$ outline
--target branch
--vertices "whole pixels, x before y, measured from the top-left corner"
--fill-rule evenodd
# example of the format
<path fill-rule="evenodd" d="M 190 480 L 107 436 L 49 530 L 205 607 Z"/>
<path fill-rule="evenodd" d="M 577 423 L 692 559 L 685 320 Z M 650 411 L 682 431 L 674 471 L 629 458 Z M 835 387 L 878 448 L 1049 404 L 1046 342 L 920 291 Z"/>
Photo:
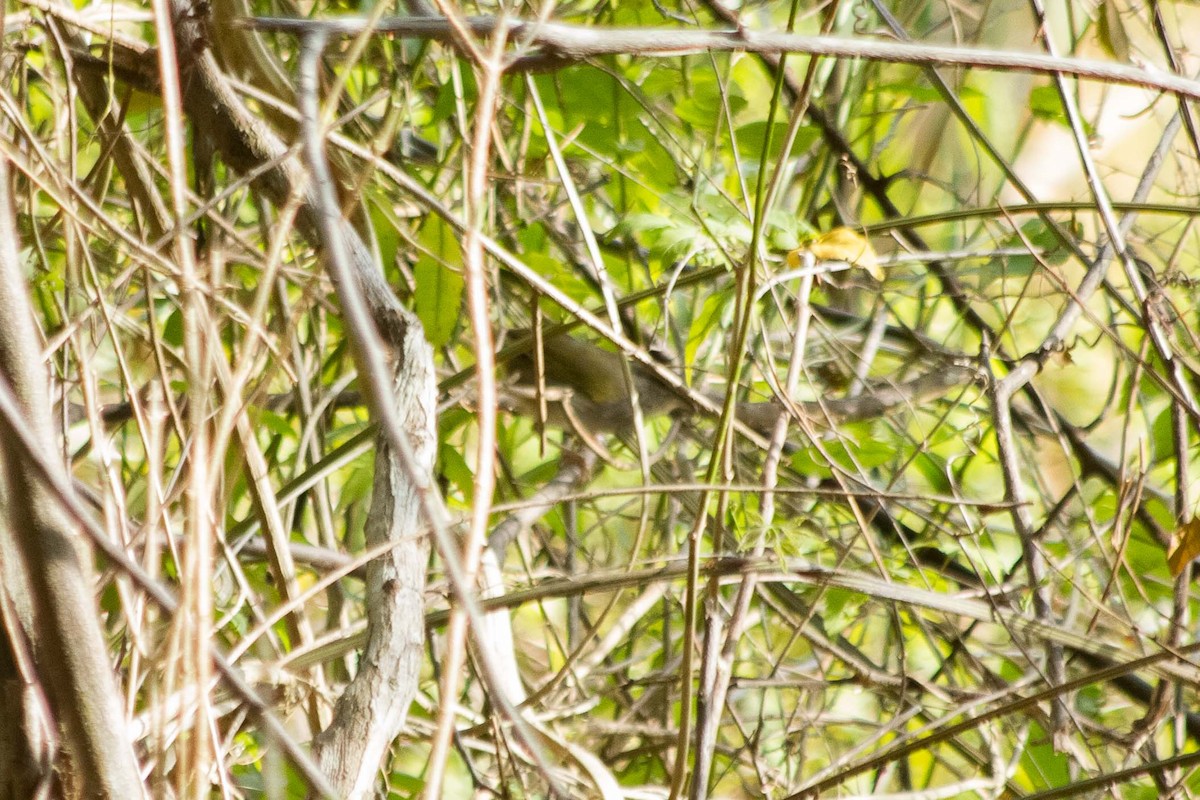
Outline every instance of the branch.
<path fill-rule="evenodd" d="M 490 17 L 471 17 L 464 22 L 475 36 L 487 37 L 500 33 L 524 47 L 539 47 L 542 51 L 531 59 L 524 55 L 511 65 L 518 69 L 558 64 L 565 65 L 600 56 L 624 54 L 648 57 L 673 57 L 709 52 L 749 52 L 764 55 L 791 53 L 838 58 L 853 58 L 898 63 L 957 66 L 1063 75 L 1148 88 L 1200 100 L 1200 81 L 1111 62 L 1007 51 L 826 36 L 815 36 L 746 30 L 698 30 L 638 28 L 607 28 Z M 447 18 L 390 17 L 374 22 L 363 17 L 323 20 L 280 18 L 254 18 L 244 23 L 260 30 L 298 35 L 318 31 L 330 36 L 354 36 L 369 31 L 413 38 L 453 42 L 453 29 Z"/>
<path fill-rule="evenodd" d="M 11 446 L 30 471 L 46 488 L 46 499 L 62 510 L 71 522 L 82 530 L 93 547 L 100 552 L 118 569 L 130 576 L 151 602 L 169 616 L 179 613 L 180 602 L 124 551 L 121 545 L 109 536 L 88 512 L 83 503 L 73 491 L 65 474 L 55 466 L 56 462 L 39 449 L 35 434 L 27 427 L 9 426 L 7 432 L 12 436 L 0 437 L 0 445 Z M 274 716 L 268 705 L 217 647 L 210 642 L 209 652 L 223 678 L 260 725 L 263 732 L 293 763 L 318 795 L 330 799 L 338 796 L 304 750 L 300 748 L 279 719 Z M 0 422 L 27 419 L 27 412 L 7 384 L 0 380 Z"/>
<path fill-rule="evenodd" d="M 77 790 L 89 796 L 137 798 L 145 794 L 128 731 L 120 693 L 107 654 L 92 590 L 96 578 L 90 566 L 92 555 L 77 525 L 66 515 L 19 442 L 25 436 L 40 455 L 56 452 L 46 375 L 17 248 L 17 234 L 6 160 L 0 157 L 0 321 L 0 379 L 21 408 L 16 415 L 0 413 L 0 472 L 3 521 L 0 525 L 0 555 L 6 592 L 17 602 L 22 632 L 9 631 L 10 641 L 23 634 L 33 641 L 36 665 L 69 749 L 73 775 L 65 775 L 68 795 Z M 47 463 L 59 478 L 66 475 L 60 461 L 48 458 Z"/>
<path fill-rule="evenodd" d="M 622 375 L 627 356 L 566 335 L 555 335 L 544 338 L 543 391 L 538 398 L 531 353 L 513 358 L 516 385 L 510 386 L 501 400 L 510 411 L 536 415 L 541 401 L 547 401 L 547 422 L 585 434 L 608 433 L 632 434 L 636 424 L 631 395 Z M 748 430 L 769 437 L 781 417 L 790 413 L 834 424 L 878 418 L 898 407 L 919 405 L 942 396 L 954 388 L 968 386 L 979 377 L 978 370 L 968 365 L 948 364 L 906 382 L 883 384 L 854 397 L 798 402 L 785 401 L 739 402 L 736 406 L 737 418 Z M 671 374 L 677 383 L 667 381 L 661 373 L 647 369 L 643 363 L 631 363 L 640 411 L 646 418 L 671 413 L 682 415 L 701 413 L 716 415 L 724 399 L 721 394 L 695 391 Z"/>
<path fill-rule="evenodd" d="M 366 525 L 367 546 L 393 545 L 388 552 L 367 564 L 366 607 L 369 633 L 359 670 L 336 704 L 333 720 L 314 742 L 314 755 L 342 797 L 361 798 L 371 796 L 379 767 L 388 746 L 401 730 L 416 691 L 423 654 L 424 632 L 422 622 L 428 541 L 422 531 L 427 491 L 436 452 L 436 396 L 432 354 L 419 321 L 395 299 L 366 248 L 347 223 L 338 206 L 334 180 L 325 157 L 318 98 L 317 73 L 324 37 L 319 35 L 305 41 L 300 56 L 299 98 L 306 155 L 311 175 L 308 202 L 354 346 L 355 361 L 382 431 L 377 442 L 372 501 Z"/>

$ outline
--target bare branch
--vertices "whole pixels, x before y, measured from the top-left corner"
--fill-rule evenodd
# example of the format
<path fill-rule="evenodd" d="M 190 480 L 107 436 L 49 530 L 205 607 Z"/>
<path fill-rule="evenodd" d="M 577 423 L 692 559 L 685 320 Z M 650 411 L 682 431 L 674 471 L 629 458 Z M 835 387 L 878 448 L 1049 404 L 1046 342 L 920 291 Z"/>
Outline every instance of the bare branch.
<path fill-rule="evenodd" d="M 300 59 L 299 96 L 307 161 L 313 176 L 309 202 L 325 247 L 325 257 L 355 342 L 366 390 L 383 430 L 376 447 L 374 494 L 367 525 L 367 546 L 393 544 L 386 554 L 370 561 L 367 568 L 368 639 L 357 674 L 338 700 L 332 722 L 314 741 L 314 754 L 341 796 L 351 798 L 372 797 L 377 771 L 387 748 L 402 728 L 416 690 L 425 636 L 421 623 L 428 543 L 422 529 L 423 507 L 436 450 L 436 402 L 432 355 L 418 320 L 395 300 L 370 259 L 359 256 L 362 248 L 338 207 L 336 189 L 325 157 L 316 76 L 325 36 L 317 35 L 305 40 Z"/>
<path fill-rule="evenodd" d="M 601 56 L 622 54 L 649 57 L 673 57 L 708 52 L 742 51 L 763 54 L 793 53 L 824 57 L 875 60 L 887 62 L 970 67 L 1065 75 L 1168 92 L 1190 99 L 1200 99 L 1200 81 L 1111 62 L 1008 51 L 880 41 L 866 39 L 751 31 L 747 29 L 709 31 L 639 28 L 608 28 L 492 17 L 471 17 L 466 22 L 473 35 L 484 37 L 503 32 L 508 38 L 524 47 L 542 48 L 541 58 L 529 66 L 545 66 L 545 62 L 564 64 Z M 453 27 L 445 18 L 389 17 L 374 23 L 362 18 L 315 20 L 259 17 L 245 23 L 261 30 L 297 34 L 320 31 L 332 36 L 353 36 L 368 30 L 405 37 L 453 41 Z"/>
<path fill-rule="evenodd" d="M 10 642 L 26 637 L 33 643 L 39 672 L 77 773 L 67 776 L 70 794 L 86 787 L 86 794 L 134 798 L 145 794 L 116 681 L 108 660 L 91 589 L 96 580 L 91 568 L 92 552 L 75 524 L 55 500 L 52 492 L 19 443 L 27 436 L 60 479 L 66 474 L 61 464 L 49 459 L 56 449 L 45 373 L 18 250 L 18 238 L 6 159 L 0 156 L 0 320 L 0 378 L 21 408 L 15 413 L 0 413 L 0 477 L 6 484 L 0 496 L 4 521 L 0 526 L 0 561 L 4 566 L 7 597 L 31 598 L 30 617 L 19 620 L 23 631 L 10 631 Z"/>

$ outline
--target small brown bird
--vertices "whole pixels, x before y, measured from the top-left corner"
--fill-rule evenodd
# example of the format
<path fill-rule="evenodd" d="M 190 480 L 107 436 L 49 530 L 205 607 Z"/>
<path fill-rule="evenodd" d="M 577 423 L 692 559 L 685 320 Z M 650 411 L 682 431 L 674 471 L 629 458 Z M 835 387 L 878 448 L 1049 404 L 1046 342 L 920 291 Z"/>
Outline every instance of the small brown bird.
<path fill-rule="evenodd" d="M 564 334 L 546 337 L 543 343 L 543 362 L 548 422 L 559 427 L 579 428 L 589 433 L 622 433 L 630 430 L 635 418 L 624 368 L 625 356 Z M 646 418 L 667 414 L 684 406 L 684 401 L 643 364 L 631 363 L 630 367 L 642 413 Z M 513 380 L 509 387 L 512 410 L 536 416 L 538 399 L 536 393 L 537 379 L 533 354 L 528 352 L 510 362 Z"/>
<path fill-rule="evenodd" d="M 546 404 L 546 421 L 553 426 L 572 429 L 583 434 L 608 433 L 624 434 L 631 432 L 635 418 L 624 369 L 625 355 L 564 334 L 546 337 L 543 343 L 544 397 Z M 791 406 L 822 425 L 880 417 L 894 407 L 911 407 L 940 397 L 953 388 L 967 385 L 979 378 L 978 370 L 972 363 L 944 363 L 907 382 L 877 384 L 861 395 L 794 402 Z M 629 366 L 644 419 L 680 411 L 695 410 L 686 398 L 644 365 L 630 360 Z M 513 412 L 536 417 L 540 414 L 535 359 L 530 351 L 513 358 L 504 405 Z M 780 415 L 788 412 L 784 405 L 774 400 L 737 402 L 736 416 L 743 425 L 763 435 L 770 435 Z M 714 408 L 725 402 L 720 393 L 699 390 Z"/>

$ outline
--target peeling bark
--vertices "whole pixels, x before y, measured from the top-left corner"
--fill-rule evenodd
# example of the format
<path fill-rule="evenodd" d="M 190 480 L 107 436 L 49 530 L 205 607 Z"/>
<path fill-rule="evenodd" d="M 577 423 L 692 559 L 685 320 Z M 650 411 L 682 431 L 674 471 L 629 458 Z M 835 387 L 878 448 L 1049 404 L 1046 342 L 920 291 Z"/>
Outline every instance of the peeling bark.
<path fill-rule="evenodd" d="M 421 500 L 385 433 L 378 434 L 372 504 L 365 527 L 368 548 L 393 543 L 391 550 L 367 564 L 367 598 L 368 638 L 356 676 L 337 703 L 333 721 L 314 743 L 314 753 L 325 774 L 346 797 L 370 797 L 379 765 L 388 745 L 399 733 L 416 690 L 424 643 L 424 590 L 429 541 L 422 525 Z M 397 355 L 392 361 L 395 410 L 410 438 L 417 468 L 431 474 L 436 453 L 436 392 L 431 349 L 425 341 L 422 329 L 396 314 L 393 325 L 379 327 L 384 339 L 395 346 Z"/>
<path fill-rule="evenodd" d="M 370 797 L 385 749 L 400 732 L 417 687 L 424 642 L 424 592 L 429 543 L 422 525 L 421 476 L 427 486 L 436 453 L 436 385 L 432 350 L 416 317 L 398 302 L 363 236 L 328 201 L 321 181 L 311 178 L 266 122 L 253 116 L 242 104 L 205 44 L 201 23 L 184 0 L 174 0 L 185 110 L 196 129 L 209 135 L 215 151 L 235 170 L 256 175 L 255 184 L 271 201 L 281 205 L 297 194 L 305 199 L 297 220 L 301 233 L 323 253 L 354 339 L 360 379 L 369 382 L 370 370 L 363 369 L 364 361 L 382 354 L 389 373 L 388 387 L 370 387 L 372 417 L 397 420 L 411 448 L 413 460 L 406 464 L 383 424 L 377 441 L 373 497 L 366 530 L 368 547 L 391 547 L 368 565 L 367 595 L 368 640 L 356 676 L 337 703 L 332 723 L 314 740 L 314 755 L 340 797 Z M 366 354 L 351 308 L 363 304 L 385 352 Z M 349 277 L 342 281 L 332 252 L 341 247 Z M 314 173 L 326 165 L 309 163 Z"/>

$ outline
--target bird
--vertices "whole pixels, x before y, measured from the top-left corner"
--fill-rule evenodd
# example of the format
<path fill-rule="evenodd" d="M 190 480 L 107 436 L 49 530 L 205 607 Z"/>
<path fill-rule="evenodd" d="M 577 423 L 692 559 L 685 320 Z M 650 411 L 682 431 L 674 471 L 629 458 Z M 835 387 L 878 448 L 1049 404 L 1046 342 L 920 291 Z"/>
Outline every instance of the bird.
<path fill-rule="evenodd" d="M 562 333 L 543 338 L 541 363 L 544 381 L 541 385 L 546 406 L 546 421 L 557 427 L 582 429 L 586 433 L 625 433 L 632 429 L 635 417 L 625 370 L 626 356 Z M 644 364 L 630 361 L 629 368 L 637 394 L 638 405 L 644 418 L 666 415 L 685 407 L 686 401 Z M 539 413 L 537 362 L 531 349 L 515 357 L 509 364 L 508 401 L 513 411 L 535 416 Z"/>
<path fill-rule="evenodd" d="M 512 412 L 540 418 L 542 399 L 545 403 L 545 421 L 551 425 L 585 434 L 610 433 L 624 435 L 633 430 L 635 415 L 625 371 L 626 354 L 605 349 L 599 345 L 560 332 L 543 337 L 541 365 L 543 380 L 539 381 L 532 340 L 527 332 L 518 336 L 530 344 L 509 362 L 510 379 L 506 384 L 505 406 Z M 841 398 L 828 397 L 786 404 L 808 418 L 824 425 L 880 417 L 894 408 L 916 406 L 981 379 L 979 367 L 972 363 L 939 363 L 925 373 L 904 382 L 884 382 L 859 395 Z M 637 391 L 637 406 L 645 419 L 679 412 L 684 414 L 698 410 L 684 392 L 668 384 L 654 370 L 640 362 L 629 360 L 629 374 Z M 736 403 L 736 415 L 740 423 L 762 435 L 769 435 L 781 415 L 790 413 L 788 407 L 774 398 L 763 401 L 743 401 Z M 710 406 L 718 407 L 725 401 L 722 393 L 699 390 Z"/>

